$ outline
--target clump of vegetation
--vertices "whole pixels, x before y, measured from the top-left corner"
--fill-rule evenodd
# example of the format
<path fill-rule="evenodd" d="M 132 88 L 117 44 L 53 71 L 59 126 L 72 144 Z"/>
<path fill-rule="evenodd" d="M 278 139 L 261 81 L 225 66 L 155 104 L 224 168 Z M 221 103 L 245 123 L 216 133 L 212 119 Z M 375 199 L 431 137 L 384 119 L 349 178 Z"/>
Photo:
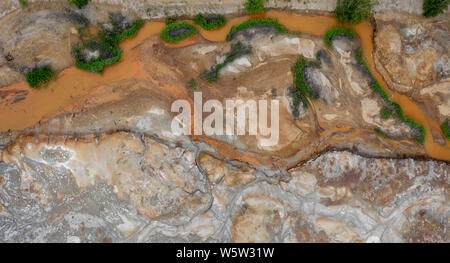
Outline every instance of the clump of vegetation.
<path fill-rule="evenodd" d="M 288 91 L 293 100 L 293 112 L 294 118 L 297 118 L 299 114 L 298 108 L 301 101 L 305 109 L 308 109 L 307 97 L 314 99 L 318 98 L 318 94 L 312 91 L 307 82 L 305 76 L 305 72 L 307 67 L 319 67 L 319 62 L 313 61 L 308 61 L 303 58 L 299 58 L 292 70 L 295 76 L 294 81 L 294 86 L 289 88 Z"/>
<path fill-rule="evenodd" d="M 375 3 L 375 0 L 338 0 L 336 5 L 335 14 L 340 23 L 345 23 L 347 22 L 353 24 L 357 24 L 370 16 L 371 10 Z"/>
<path fill-rule="evenodd" d="M 390 118 L 393 112 L 390 108 L 386 107 L 385 107 L 381 109 L 380 114 L 383 119 L 385 119 L 385 120 Z"/>
<path fill-rule="evenodd" d="M 307 67 L 318 67 L 318 63 L 314 61 L 308 61 L 302 58 L 300 58 L 296 63 L 295 68 L 294 66 L 295 74 L 295 87 L 300 90 L 302 94 L 313 99 L 319 98 L 318 97 L 318 95 L 312 91 L 308 85 L 308 84 L 305 77 L 305 71 Z"/>
<path fill-rule="evenodd" d="M 378 133 L 378 135 L 383 137 L 388 138 L 388 135 L 384 133 L 381 129 L 377 128 L 374 129 L 374 130 L 377 135 Z"/>
<path fill-rule="evenodd" d="M 114 30 L 109 31 L 105 31 L 104 41 L 112 45 L 116 44 L 125 39 L 128 38 L 135 36 L 140 28 L 141 28 L 143 24 L 143 20 L 138 20 L 133 23 L 134 24 L 126 28 L 121 28 L 118 23 L 115 19 L 112 19 L 113 29 Z"/>
<path fill-rule="evenodd" d="M 181 22 L 168 24 L 162 31 L 161 34 L 161 38 L 165 41 L 171 43 L 175 43 L 180 42 L 180 41 L 197 33 L 197 29 L 191 24 L 185 21 Z"/>
<path fill-rule="evenodd" d="M 434 17 L 445 12 L 447 9 L 450 2 L 450 0 L 424 0 L 423 5 L 423 16 L 428 17 Z"/>
<path fill-rule="evenodd" d="M 229 41 L 231 40 L 233 35 L 237 32 L 243 30 L 253 27 L 259 26 L 266 27 L 271 27 L 275 29 L 277 31 L 281 33 L 287 33 L 288 31 L 284 26 L 278 23 L 277 19 L 269 18 L 265 18 L 263 19 L 250 19 L 246 21 L 245 21 L 237 26 L 232 26 L 229 32 L 226 37 L 226 40 Z"/>
<path fill-rule="evenodd" d="M 211 30 L 219 28 L 224 25 L 225 25 L 226 21 L 223 15 L 207 15 L 197 14 L 194 18 L 194 22 L 199 25 L 203 28 L 209 30 Z"/>
<path fill-rule="evenodd" d="M 90 40 L 76 47 L 72 51 L 76 61 L 76 66 L 80 69 L 91 72 L 95 72 L 100 74 L 104 67 L 111 65 L 115 63 L 121 59 L 122 53 L 120 49 L 117 45 L 112 45 L 106 41 L 98 40 Z M 96 55 L 90 56 L 85 54 L 84 52 L 91 52 Z"/>
<path fill-rule="evenodd" d="M 195 80 L 196 79 L 191 79 L 188 84 L 191 89 L 195 90 L 197 88 L 197 84 Z"/>
<path fill-rule="evenodd" d="M 24 0 L 18 0 L 19 3 L 21 7 L 24 7 L 28 5 L 28 3 Z"/>
<path fill-rule="evenodd" d="M 221 69 L 227 64 L 231 62 L 242 55 L 250 53 L 251 49 L 250 48 L 245 46 L 239 41 L 237 41 L 237 42 L 231 45 L 231 50 L 226 55 L 226 56 L 225 60 L 221 63 L 217 64 L 209 69 L 210 70 L 205 70 L 201 73 L 200 78 L 205 80 L 209 83 L 217 82 L 218 78 L 218 73 L 220 69 Z"/>
<path fill-rule="evenodd" d="M 357 49 L 355 53 L 355 57 L 358 62 L 365 67 L 366 71 L 368 72 L 372 79 L 370 85 L 372 89 L 376 92 L 388 103 L 392 106 L 397 114 L 401 120 L 413 128 L 417 131 L 416 135 L 413 135 L 416 141 L 423 144 L 425 139 L 426 131 L 423 125 L 418 123 L 414 120 L 405 116 L 403 110 L 399 104 L 392 101 L 387 93 L 381 86 L 375 78 L 371 72 L 366 62 L 362 58 L 362 53 L 360 49 Z"/>
<path fill-rule="evenodd" d="M 170 17 L 166 17 L 168 18 L 165 18 L 165 23 L 168 25 L 173 23 L 176 21 L 172 18 Z"/>
<path fill-rule="evenodd" d="M 263 0 L 248 0 L 246 1 L 248 2 L 244 3 L 245 8 L 248 13 L 260 13 L 264 12 L 264 5 Z"/>
<path fill-rule="evenodd" d="M 355 32 L 352 30 L 343 28 L 335 27 L 337 28 L 333 28 L 327 31 L 324 37 L 324 40 L 328 47 L 332 48 L 332 43 L 331 41 L 334 36 L 345 36 L 353 40 L 355 36 Z"/>
<path fill-rule="evenodd" d="M 41 85 L 48 82 L 54 75 L 49 66 L 43 66 L 45 67 L 38 68 L 26 74 L 26 81 L 29 85 L 29 86 L 33 88 L 37 88 Z"/>
<path fill-rule="evenodd" d="M 440 127 L 441 127 L 442 130 L 444 134 L 447 139 L 450 139 L 450 129 L 449 120 L 447 120 L 443 122 Z"/>
<path fill-rule="evenodd" d="M 89 0 L 68 0 L 68 3 L 71 5 L 78 7 L 79 9 L 83 8 L 86 4 L 87 5 Z"/>
<path fill-rule="evenodd" d="M 101 73 L 104 67 L 114 64 L 120 60 L 122 53 L 118 45 L 119 42 L 127 38 L 134 36 L 143 24 L 142 20 L 138 20 L 132 23 L 128 23 L 123 16 L 119 15 L 110 14 L 112 28 L 105 28 L 100 36 L 96 39 L 89 39 L 80 43 L 80 44 L 74 47 L 72 51 L 74 57 L 76 61 L 76 66 L 83 70 L 91 72 Z"/>
<path fill-rule="evenodd" d="M 288 90 L 288 94 L 292 97 L 293 101 L 293 105 L 292 106 L 293 110 L 292 114 L 296 120 L 299 116 L 299 111 L 298 109 L 300 105 L 300 103 L 303 103 L 304 108 L 307 108 L 307 101 L 306 97 L 302 94 L 300 90 L 294 87 L 290 87 Z"/>

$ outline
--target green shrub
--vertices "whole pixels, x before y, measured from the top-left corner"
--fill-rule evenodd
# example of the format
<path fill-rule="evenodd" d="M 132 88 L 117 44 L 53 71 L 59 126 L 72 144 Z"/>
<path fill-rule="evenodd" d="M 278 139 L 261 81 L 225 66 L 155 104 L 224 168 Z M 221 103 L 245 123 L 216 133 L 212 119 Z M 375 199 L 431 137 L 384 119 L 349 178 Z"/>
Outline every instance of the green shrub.
<path fill-rule="evenodd" d="M 191 89 L 195 90 L 197 88 L 197 84 L 195 80 L 196 79 L 191 79 L 188 84 Z"/>
<path fill-rule="evenodd" d="M 308 67 L 316 67 L 319 65 L 315 62 L 311 61 L 307 61 L 302 58 L 300 58 L 296 63 L 295 68 L 294 66 L 295 79 L 294 83 L 296 88 L 300 90 L 300 91 L 303 95 L 311 98 L 314 99 L 318 98 L 317 94 L 314 94 L 308 85 L 306 80 L 305 77 L 305 68 Z"/>
<path fill-rule="evenodd" d="M 450 2 L 450 0 L 424 0 L 423 5 L 423 16 L 428 17 L 434 17 L 445 12 L 447 9 Z"/>
<path fill-rule="evenodd" d="M 197 33 L 197 29 L 191 24 L 185 21 L 181 22 L 168 24 L 162 31 L 161 34 L 161 38 L 165 41 L 171 43 L 175 43 L 180 42 L 180 41 Z M 180 29 L 185 29 L 187 30 L 178 35 L 174 36 L 170 34 L 175 30 L 179 30 Z"/>
<path fill-rule="evenodd" d="M 33 71 L 26 74 L 26 81 L 29 85 L 29 86 L 33 88 L 37 88 L 41 85 L 48 82 L 54 75 L 49 66 L 45 66 L 34 70 Z"/>
<path fill-rule="evenodd" d="M 68 3 L 71 5 L 77 6 L 80 9 L 86 5 L 87 5 L 89 0 L 68 0 Z"/>
<path fill-rule="evenodd" d="M 101 74 L 102 71 L 104 67 L 111 65 L 115 63 L 121 59 L 122 53 L 119 47 L 115 46 L 110 46 L 111 49 L 114 55 L 112 57 L 106 58 L 105 58 L 100 55 L 99 58 L 94 59 L 87 61 L 86 62 L 81 54 L 81 48 L 74 48 L 73 50 L 73 54 L 75 58 L 77 68 L 90 72 L 95 72 Z"/>
<path fill-rule="evenodd" d="M 333 28 L 327 31 L 324 37 L 324 41 L 327 45 L 327 46 L 331 48 L 332 47 L 332 43 L 331 41 L 332 37 L 337 36 L 345 36 L 353 40 L 355 36 L 355 32 L 352 30 L 343 28 L 335 27 L 337 28 Z"/>
<path fill-rule="evenodd" d="M 21 7 L 24 7 L 28 5 L 28 3 L 24 0 L 18 0 L 19 3 Z"/>
<path fill-rule="evenodd" d="M 112 45 L 116 44 L 125 39 L 136 35 L 138 31 L 142 26 L 143 25 L 143 21 L 142 20 L 138 20 L 134 22 L 132 26 L 126 29 L 121 32 L 118 28 L 119 27 L 114 27 L 113 31 L 108 33 L 104 35 L 104 41 Z"/>
<path fill-rule="evenodd" d="M 383 119 L 389 119 L 391 116 L 393 112 L 392 110 L 386 107 L 385 107 L 381 109 L 380 114 Z"/>
<path fill-rule="evenodd" d="M 245 21 L 237 26 L 232 26 L 229 32 L 226 37 L 226 40 L 229 41 L 231 40 L 233 35 L 237 32 L 243 30 L 253 27 L 260 26 L 268 27 L 272 27 L 276 30 L 281 33 L 287 33 L 288 31 L 284 26 L 278 23 L 277 19 L 269 18 L 266 18 L 262 19 L 250 19 L 246 21 Z"/>
<path fill-rule="evenodd" d="M 242 55 L 250 53 L 250 48 L 246 47 L 247 46 L 242 45 L 240 41 L 237 41 L 237 42 L 231 45 L 231 50 L 226 55 L 224 62 L 217 64 L 210 69 L 209 70 L 205 70 L 201 73 L 200 78 L 205 80 L 209 83 L 217 82 L 218 78 L 218 72 L 227 64 L 231 62 Z"/>
<path fill-rule="evenodd" d="M 292 113 L 294 117 L 294 119 L 297 119 L 299 115 L 298 107 L 299 107 L 301 101 L 302 103 L 304 108 L 307 109 L 308 106 L 306 97 L 300 92 L 300 90 L 294 87 L 290 87 L 288 90 L 288 94 L 292 97 L 293 101 L 293 106 L 292 104 L 293 111 Z"/>
<path fill-rule="evenodd" d="M 166 18 L 165 19 L 165 23 L 168 25 L 174 23 L 176 19 L 172 17 L 168 17 Z"/>
<path fill-rule="evenodd" d="M 449 121 L 447 120 L 443 122 L 440 127 L 441 127 L 442 130 L 444 134 L 447 139 L 450 139 L 450 130 Z"/>
<path fill-rule="evenodd" d="M 376 134 L 377 134 L 382 137 L 388 138 L 388 137 L 381 129 L 377 128 L 374 129 L 374 130 Z"/>
<path fill-rule="evenodd" d="M 264 5 L 263 0 L 248 0 L 246 1 L 248 2 L 244 3 L 245 8 L 248 13 L 260 13 L 264 12 Z"/>
<path fill-rule="evenodd" d="M 369 17 L 372 8 L 376 1 L 370 0 L 338 0 L 336 5 L 335 14 L 340 23 L 346 23 L 346 22 L 354 24 L 358 24 L 363 20 Z"/>
<path fill-rule="evenodd" d="M 122 53 L 118 45 L 119 42 L 125 39 L 136 35 L 139 29 L 143 24 L 142 20 L 137 20 L 130 26 L 124 29 L 119 26 L 119 22 L 117 22 L 113 16 L 110 16 L 114 28 L 110 31 L 104 30 L 99 40 L 92 39 L 84 42 L 73 48 L 72 52 L 75 59 L 77 68 L 90 72 L 95 72 L 101 74 L 104 67 L 114 64 L 120 60 Z M 82 55 L 82 50 L 99 51 L 99 54 L 97 58 L 87 59 Z"/>
<path fill-rule="evenodd" d="M 207 15 L 197 14 L 194 18 L 194 22 L 199 25 L 203 28 L 209 30 L 217 29 L 218 28 L 222 26 L 226 23 L 224 16 L 220 15 Z"/>

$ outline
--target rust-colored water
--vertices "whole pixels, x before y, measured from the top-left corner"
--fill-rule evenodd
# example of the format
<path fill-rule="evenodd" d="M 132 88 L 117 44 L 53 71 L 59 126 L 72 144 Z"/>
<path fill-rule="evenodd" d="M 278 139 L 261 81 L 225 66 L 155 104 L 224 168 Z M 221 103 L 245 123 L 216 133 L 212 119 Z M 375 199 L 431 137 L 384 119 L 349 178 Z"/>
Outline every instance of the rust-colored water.
<path fill-rule="evenodd" d="M 65 70 L 58 75 L 56 80 L 49 83 L 49 86 L 38 91 L 33 91 L 23 100 L 11 105 L 0 105 L 0 131 L 5 131 L 9 129 L 23 129 L 31 126 L 57 112 L 67 109 L 73 104 L 95 88 L 113 82 L 128 78 L 142 75 L 141 65 L 136 53 L 131 52 L 132 48 L 149 37 L 160 33 L 166 23 L 150 21 L 146 23 L 136 36 L 119 44 L 124 52 L 120 63 L 105 69 L 103 76 L 82 71 L 72 67 Z M 431 128 L 439 130 L 439 125 L 421 112 L 418 106 L 405 96 L 396 93 L 390 90 L 382 77 L 376 70 L 373 55 L 373 29 L 367 21 L 357 25 L 340 25 L 333 17 L 314 15 L 302 15 L 281 11 L 272 10 L 258 16 L 278 19 L 278 22 L 290 30 L 318 36 L 322 36 L 330 29 L 337 26 L 341 26 L 352 29 L 359 35 L 364 58 L 368 64 L 374 76 L 391 97 L 391 99 L 401 105 L 406 116 L 414 119 L 425 126 L 427 133 L 424 144 L 427 154 L 433 158 L 450 161 L 450 154 L 449 139 L 447 145 L 443 146 L 433 141 Z M 231 27 L 255 16 L 241 16 L 229 20 L 225 26 L 219 29 L 210 31 L 198 28 L 201 36 L 210 41 L 224 41 Z M 198 38 L 194 36 L 177 44 L 166 44 L 171 47 L 181 47 L 195 43 Z M 3 88 L 16 90 L 23 89 L 29 89 L 25 83 L 20 83 Z"/>

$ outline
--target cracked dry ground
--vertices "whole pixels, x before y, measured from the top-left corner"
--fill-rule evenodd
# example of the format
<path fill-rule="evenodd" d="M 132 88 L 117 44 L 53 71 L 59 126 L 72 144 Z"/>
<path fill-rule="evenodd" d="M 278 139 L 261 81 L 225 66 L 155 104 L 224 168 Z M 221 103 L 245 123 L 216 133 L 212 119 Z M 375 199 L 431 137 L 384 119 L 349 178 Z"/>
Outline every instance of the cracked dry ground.
<path fill-rule="evenodd" d="M 252 29 L 236 35 L 232 42 L 210 42 L 197 35 L 189 45 L 175 48 L 165 44 L 143 28 L 137 36 L 123 43 L 124 56 L 121 62 L 107 69 L 102 77 L 70 68 L 70 48 L 54 50 L 61 57 L 46 52 L 40 59 L 54 60 L 61 69 L 66 68 L 48 87 L 38 91 L 30 90 L 20 83 L 21 75 L 8 74 L 28 65 L 30 54 L 44 48 L 40 45 L 15 55 L 15 62 L 0 61 L 2 81 L 0 90 L 2 121 L 22 128 L 2 127 L 0 169 L 0 242 L 41 242 L 231 242 L 450 242 L 450 167 L 448 162 L 428 158 L 423 146 L 412 140 L 410 128 L 396 118 L 382 119 L 379 114 L 384 102 L 368 85 L 370 78 L 354 60 L 354 50 L 361 43 L 343 38 L 333 39 L 334 48 L 328 50 L 320 36 L 279 34 L 267 29 Z M 376 17 L 375 62 L 391 88 L 411 96 L 436 123 L 449 116 L 448 48 L 441 38 L 448 38 L 448 20 L 434 27 L 419 17 L 397 23 L 395 14 Z M 203 70 L 220 61 L 236 39 L 252 47 L 252 52 L 225 66 L 216 84 L 197 81 L 204 99 L 258 99 L 275 98 L 280 100 L 280 141 L 275 147 L 260 147 L 261 136 L 176 136 L 171 133 L 171 102 L 181 98 L 192 102 L 194 91 L 187 87 L 188 79 L 197 78 Z M 320 96 L 308 110 L 301 109 L 299 118 L 294 120 L 288 89 L 294 80 L 291 68 L 300 56 L 313 60 L 322 49 L 321 68 L 307 70 L 310 83 Z M 67 21 L 58 28 L 27 24 L 12 14 L 4 18 L 19 26 L 62 31 L 49 40 L 50 46 L 76 32 Z M 2 38 L 3 52 L 35 39 L 37 33 L 24 29 L 20 37 L 14 36 L 6 43 Z M 44 101 L 43 112 L 26 113 L 27 107 L 33 107 L 33 96 L 54 95 L 53 101 Z M 37 11 L 33 19 L 41 18 L 44 25 L 55 23 L 60 17 L 48 11 Z M 447 148 L 449 143 L 437 130 L 433 132 L 434 140 Z M 372 131 L 381 127 L 392 139 L 381 138 Z M 22 109 L 31 119 L 20 119 Z"/>

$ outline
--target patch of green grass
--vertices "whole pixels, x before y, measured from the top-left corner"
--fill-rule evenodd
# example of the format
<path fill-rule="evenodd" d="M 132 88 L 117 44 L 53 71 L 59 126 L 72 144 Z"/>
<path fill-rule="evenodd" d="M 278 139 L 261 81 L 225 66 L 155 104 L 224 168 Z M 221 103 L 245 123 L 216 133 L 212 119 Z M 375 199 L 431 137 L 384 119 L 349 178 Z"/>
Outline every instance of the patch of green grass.
<path fill-rule="evenodd" d="M 185 21 L 181 22 L 168 24 L 162 31 L 161 34 L 161 38 L 165 41 L 171 43 L 176 43 L 197 33 L 197 29 L 191 24 Z M 181 29 L 186 29 L 181 33 L 177 35 L 172 35 L 170 34 L 177 31 L 175 30 L 183 30 Z"/>
<path fill-rule="evenodd" d="M 27 0 L 18 0 L 19 3 L 21 7 L 25 7 L 29 4 L 25 1 Z"/>
<path fill-rule="evenodd" d="M 447 9 L 450 2 L 450 0 L 424 0 L 423 5 L 423 13 L 422 13 L 424 17 L 434 17 L 445 12 Z"/>
<path fill-rule="evenodd" d="M 337 0 L 336 8 L 335 10 L 335 14 L 340 23 L 345 23 L 358 24 L 370 16 L 372 7 L 377 3 L 373 0 Z"/>
<path fill-rule="evenodd" d="M 285 33 L 289 32 L 284 26 L 278 23 L 277 19 L 269 18 L 265 18 L 263 19 L 250 19 L 246 21 L 245 21 L 237 26 L 232 26 L 229 32 L 226 37 L 226 40 L 229 41 L 232 39 L 233 34 L 234 34 L 239 31 L 247 29 L 253 27 L 261 26 L 266 27 L 272 27 L 277 31 L 281 33 Z"/>
<path fill-rule="evenodd" d="M 26 74 L 26 81 L 29 85 L 29 86 L 33 88 L 37 88 L 43 84 L 48 82 L 54 75 L 49 66 L 45 66 L 34 70 L 33 71 Z"/>
<path fill-rule="evenodd" d="M 80 9 L 84 7 L 84 6 L 88 4 L 89 0 L 68 0 L 68 3 L 71 5 L 78 7 Z"/>
<path fill-rule="evenodd" d="M 250 53 L 250 48 L 245 46 L 239 41 L 237 41 L 237 42 L 231 45 L 231 50 L 226 55 L 224 62 L 217 64 L 210 69 L 209 70 L 205 70 L 201 73 L 200 77 L 210 83 L 217 82 L 218 78 L 218 72 L 227 64 L 231 62 L 242 55 Z"/>
<path fill-rule="evenodd" d="M 197 14 L 194 18 L 194 22 L 199 25 L 203 28 L 209 30 L 211 30 L 219 28 L 225 25 L 226 21 L 223 15 L 207 15 Z"/>
<path fill-rule="evenodd" d="M 353 40 L 355 36 L 355 32 L 352 30 L 343 28 L 335 27 L 337 28 L 333 28 L 327 31 L 324 37 L 324 41 L 328 47 L 332 48 L 332 43 L 331 41 L 332 37 L 337 36 L 345 36 Z"/>
<path fill-rule="evenodd" d="M 114 27 L 113 31 L 108 33 L 109 34 L 105 34 L 104 39 L 104 41 L 112 45 L 116 44 L 125 39 L 135 36 L 140 28 L 141 28 L 143 24 L 143 20 L 138 20 L 134 22 L 132 26 L 126 29 L 121 32 L 118 29 L 118 27 Z"/>
<path fill-rule="evenodd" d="M 197 88 L 197 84 L 195 80 L 196 79 L 191 79 L 188 84 L 191 89 L 195 90 Z"/>
<path fill-rule="evenodd" d="M 363 59 L 361 50 L 358 48 L 355 52 L 355 57 L 358 62 L 363 66 L 364 66 L 367 71 L 371 77 L 371 81 L 370 85 L 372 89 L 376 92 L 388 103 L 395 109 L 395 111 L 401 120 L 413 128 L 417 129 L 421 134 L 414 137 L 417 142 L 423 144 L 425 139 L 426 131 L 423 125 L 418 123 L 414 120 L 405 116 L 403 110 L 399 104 L 392 101 L 387 93 L 381 86 L 375 78 L 369 68 L 367 64 Z"/>
<path fill-rule="evenodd" d="M 263 0 L 247 0 L 246 4 L 245 2 L 244 4 L 245 10 L 246 8 L 247 13 L 260 13 L 264 12 L 264 5 Z"/>
<path fill-rule="evenodd" d="M 447 139 L 450 139 L 450 130 L 449 121 L 447 120 L 443 122 L 440 127 L 441 127 L 442 130 L 444 134 Z"/>
<path fill-rule="evenodd" d="M 390 118 L 393 112 L 390 108 L 385 107 L 381 109 L 380 114 L 383 119 L 385 119 L 385 120 Z"/>

